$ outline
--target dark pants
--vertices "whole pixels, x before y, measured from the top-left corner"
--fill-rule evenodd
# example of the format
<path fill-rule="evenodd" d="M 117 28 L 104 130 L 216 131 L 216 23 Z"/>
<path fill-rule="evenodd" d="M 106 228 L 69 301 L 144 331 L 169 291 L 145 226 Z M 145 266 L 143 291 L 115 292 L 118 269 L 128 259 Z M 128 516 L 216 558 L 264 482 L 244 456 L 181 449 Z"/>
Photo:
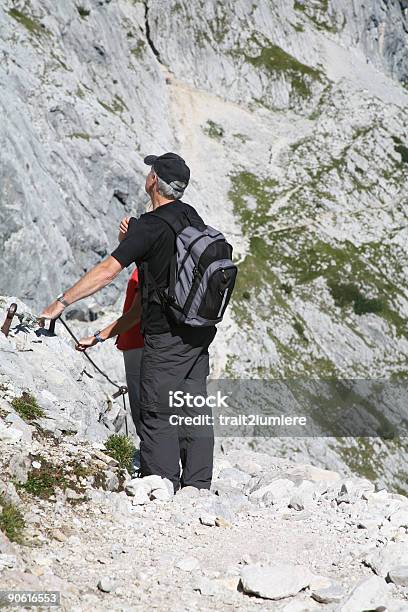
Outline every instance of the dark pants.
<path fill-rule="evenodd" d="M 180 391 L 184 394 L 189 393 L 191 397 L 202 396 L 206 397 L 206 380 L 209 373 L 209 362 L 208 347 L 214 338 L 217 329 L 212 327 L 196 329 L 191 328 L 159 334 L 146 334 L 141 369 L 141 384 L 140 455 L 142 476 L 156 474 L 169 479 L 176 490 L 181 486 L 193 486 L 199 488 L 210 488 L 212 475 L 214 438 L 212 426 L 209 421 L 211 417 L 211 409 L 206 406 L 200 407 L 184 405 L 180 407 L 170 406 L 169 393 Z M 186 424 L 183 417 L 202 417 L 200 424 Z M 180 460 L 182 472 L 180 477 Z"/>

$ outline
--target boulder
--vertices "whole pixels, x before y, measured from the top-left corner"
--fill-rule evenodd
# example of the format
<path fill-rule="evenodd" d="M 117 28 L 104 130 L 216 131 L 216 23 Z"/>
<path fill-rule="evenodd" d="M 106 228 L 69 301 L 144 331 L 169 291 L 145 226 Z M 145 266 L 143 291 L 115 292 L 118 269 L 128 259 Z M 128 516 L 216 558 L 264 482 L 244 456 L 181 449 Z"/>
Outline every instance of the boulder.
<path fill-rule="evenodd" d="M 343 586 L 339 583 L 333 581 L 330 585 L 322 588 L 316 588 L 312 590 L 311 594 L 312 598 L 321 603 L 327 604 L 332 603 L 340 602 L 345 596 L 346 592 Z"/>
<path fill-rule="evenodd" d="M 390 542 L 381 549 L 375 551 L 368 556 L 365 561 L 367 565 L 371 567 L 378 576 L 386 577 L 390 570 L 399 566 L 408 566 L 408 545 L 406 541 L 404 542 Z"/>
<path fill-rule="evenodd" d="M 386 582 L 381 578 L 377 576 L 371 576 L 371 577 L 360 580 L 343 603 L 339 604 L 338 612 L 361 612 L 364 610 L 375 610 L 381 606 L 385 606 L 386 609 L 388 598 L 388 590 Z"/>
<path fill-rule="evenodd" d="M 187 557 L 179 560 L 176 564 L 176 568 L 177 568 L 183 571 L 190 572 L 196 570 L 200 568 L 200 565 L 197 559 L 193 557 Z"/>
<path fill-rule="evenodd" d="M 308 587 L 312 578 L 312 574 L 307 567 L 301 566 L 285 565 L 281 565 L 262 567 L 254 565 L 248 565 L 241 570 L 241 584 L 244 592 L 268 599 L 277 600 L 296 595 L 302 590 Z"/>
<path fill-rule="evenodd" d="M 387 578 L 391 582 L 399 586 L 404 587 L 408 587 L 408 564 L 403 566 L 397 566 L 389 570 Z"/>

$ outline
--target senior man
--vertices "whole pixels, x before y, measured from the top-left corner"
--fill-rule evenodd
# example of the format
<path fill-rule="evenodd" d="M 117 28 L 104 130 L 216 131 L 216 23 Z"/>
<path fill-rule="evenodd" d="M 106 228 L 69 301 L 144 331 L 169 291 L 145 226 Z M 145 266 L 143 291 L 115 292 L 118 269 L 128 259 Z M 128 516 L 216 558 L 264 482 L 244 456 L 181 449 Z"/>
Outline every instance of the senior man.
<path fill-rule="evenodd" d="M 147 295 L 147 308 L 143 305 L 144 350 L 141 369 L 140 403 L 141 407 L 140 421 L 141 434 L 140 455 L 142 476 L 156 474 L 171 480 L 175 489 L 186 486 L 210 489 L 213 463 L 213 436 L 212 425 L 204 428 L 176 426 L 171 423 L 168 396 L 169 392 L 178 390 L 195 395 L 206 395 L 206 380 L 209 373 L 209 359 L 208 348 L 216 333 L 215 326 L 197 328 L 175 325 L 168 318 L 150 283 Z M 125 238 L 108 258 L 87 272 L 74 286 L 67 290 L 43 311 L 40 317 L 46 319 L 54 319 L 60 316 L 64 308 L 95 293 L 113 281 L 124 268 L 134 263 L 139 266 L 146 263 L 157 289 L 168 286 L 170 261 L 175 251 L 175 235 L 167 223 L 158 218 L 163 207 L 169 207 L 181 218 L 187 217 L 192 224 L 204 224 L 194 207 L 180 201 L 190 179 L 190 171 L 184 160 L 174 152 L 159 156 L 148 155 L 143 161 L 150 167 L 145 184 L 155 215 L 144 214 L 138 219 L 131 217 Z M 209 414 L 205 403 L 201 408 L 185 408 L 184 413 L 189 416 Z M 98 334 L 99 341 L 105 340 Z"/>

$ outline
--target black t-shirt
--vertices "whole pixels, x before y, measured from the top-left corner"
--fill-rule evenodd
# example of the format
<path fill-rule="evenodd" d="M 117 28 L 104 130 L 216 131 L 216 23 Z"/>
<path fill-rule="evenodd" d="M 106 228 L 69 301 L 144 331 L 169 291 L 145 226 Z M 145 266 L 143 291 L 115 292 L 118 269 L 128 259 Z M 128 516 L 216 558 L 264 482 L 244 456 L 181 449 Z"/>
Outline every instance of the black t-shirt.
<path fill-rule="evenodd" d="M 134 218 L 130 219 L 127 233 L 125 238 L 111 254 L 122 266 L 127 267 L 133 263 L 139 265 L 147 261 L 149 272 L 159 287 L 164 287 L 168 285 L 169 269 L 171 258 L 175 250 L 175 234 L 166 222 L 156 217 L 156 214 L 160 215 L 160 206 L 154 211 L 155 215 L 148 213 L 141 215 L 139 219 Z M 147 312 L 143 313 L 145 324 L 145 332 L 151 334 L 168 332 L 172 327 L 163 311 L 161 305 L 152 300 L 153 289 L 149 284 L 149 298 Z M 179 200 L 175 200 L 164 205 L 166 207 L 171 206 L 173 212 L 181 216 L 185 214 L 193 221 L 203 223 L 201 218 L 193 207 Z"/>

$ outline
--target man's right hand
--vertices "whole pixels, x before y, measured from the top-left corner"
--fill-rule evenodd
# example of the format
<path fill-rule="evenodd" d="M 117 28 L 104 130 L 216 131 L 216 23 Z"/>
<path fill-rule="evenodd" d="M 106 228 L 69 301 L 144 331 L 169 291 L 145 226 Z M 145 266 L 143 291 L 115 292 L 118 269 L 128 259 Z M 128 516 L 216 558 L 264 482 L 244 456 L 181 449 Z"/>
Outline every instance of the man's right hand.
<path fill-rule="evenodd" d="M 119 239 L 120 241 L 123 240 L 128 230 L 129 220 L 130 222 L 130 217 L 124 217 L 121 222 L 120 224 L 119 233 Z"/>

